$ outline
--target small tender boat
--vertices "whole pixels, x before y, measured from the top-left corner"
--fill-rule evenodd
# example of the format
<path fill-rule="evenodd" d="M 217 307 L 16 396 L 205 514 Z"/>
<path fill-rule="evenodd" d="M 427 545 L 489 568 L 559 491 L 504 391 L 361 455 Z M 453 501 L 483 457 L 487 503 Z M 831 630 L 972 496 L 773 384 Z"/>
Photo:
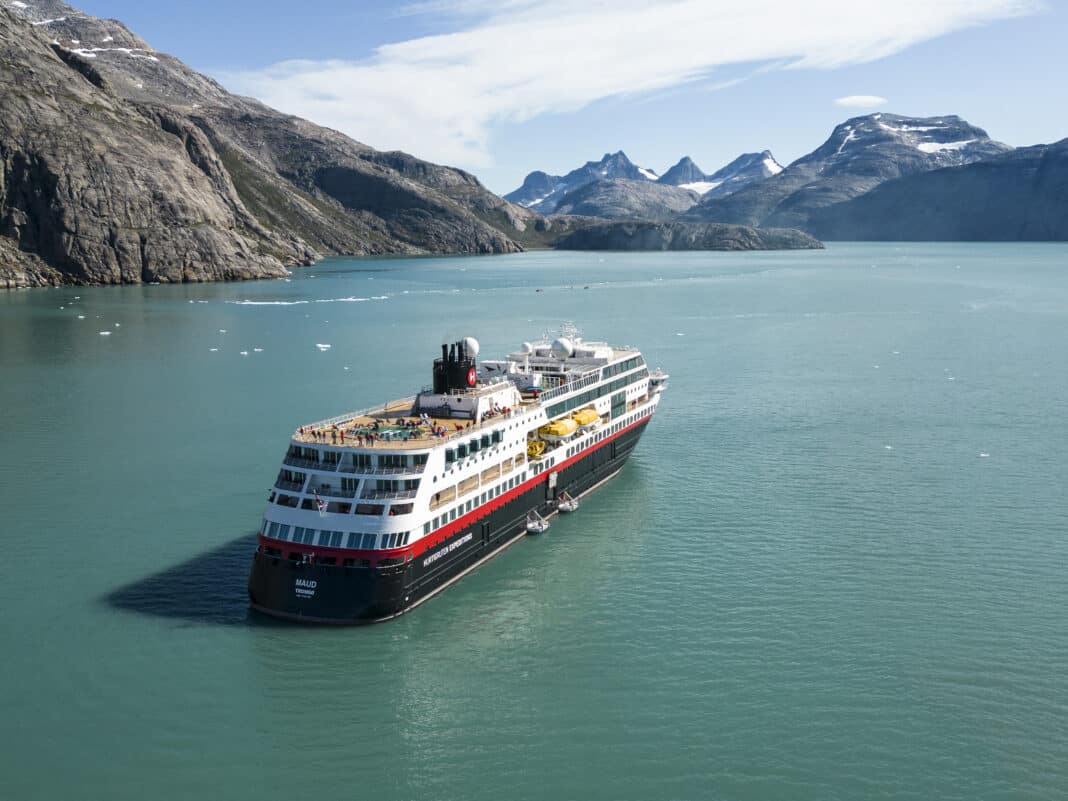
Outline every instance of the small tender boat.
<path fill-rule="evenodd" d="M 585 408 L 579 410 L 572 415 L 572 420 L 574 420 L 581 432 L 589 431 L 599 424 L 600 418 L 594 408 Z"/>
<path fill-rule="evenodd" d="M 577 510 L 580 502 L 565 492 L 561 492 L 557 500 L 557 508 L 559 512 L 566 513 L 572 512 Z"/>
<path fill-rule="evenodd" d="M 539 515 L 536 510 L 532 510 L 527 514 L 526 528 L 528 533 L 535 534 L 542 533 L 548 530 L 550 525 L 549 521 Z"/>
<path fill-rule="evenodd" d="M 548 423 L 540 427 L 538 433 L 542 439 L 551 442 L 560 442 L 572 436 L 578 428 L 578 424 L 572 418 L 565 418 Z"/>

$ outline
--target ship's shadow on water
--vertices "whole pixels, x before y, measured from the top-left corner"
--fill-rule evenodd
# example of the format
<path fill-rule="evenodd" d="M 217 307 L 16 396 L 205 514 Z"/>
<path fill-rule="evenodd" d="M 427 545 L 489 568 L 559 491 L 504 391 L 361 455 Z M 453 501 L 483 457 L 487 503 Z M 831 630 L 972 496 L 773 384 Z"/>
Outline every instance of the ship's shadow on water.
<path fill-rule="evenodd" d="M 106 604 L 120 610 L 179 621 L 220 625 L 251 626 L 284 625 L 249 608 L 246 587 L 251 558 L 256 546 L 256 534 L 239 537 L 195 557 L 123 586 L 107 594 L 103 599 Z"/>

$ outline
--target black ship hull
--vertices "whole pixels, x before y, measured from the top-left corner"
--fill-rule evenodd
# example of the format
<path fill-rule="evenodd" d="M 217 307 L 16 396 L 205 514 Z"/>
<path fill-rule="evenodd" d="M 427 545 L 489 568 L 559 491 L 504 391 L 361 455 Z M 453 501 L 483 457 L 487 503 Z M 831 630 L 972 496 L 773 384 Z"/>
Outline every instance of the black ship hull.
<path fill-rule="evenodd" d="M 590 448 L 554 471 L 555 487 L 551 486 L 549 470 L 527 480 L 508 495 L 475 509 L 439 537 L 429 536 L 422 550 L 415 549 L 401 564 L 361 565 L 362 560 L 350 560 L 355 565 L 327 564 L 308 558 L 296 548 L 269 548 L 280 544 L 262 538 L 254 558 L 248 586 L 251 607 L 259 611 L 286 620 L 324 624 L 364 624 L 387 620 L 412 609 L 526 535 L 526 517 L 532 509 L 544 515 L 555 513 L 556 499 L 564 490 L 574 498 L 589 492 L 619 471 L 639 440 L 650 418 L 644 418 L 612 438 Z"/>

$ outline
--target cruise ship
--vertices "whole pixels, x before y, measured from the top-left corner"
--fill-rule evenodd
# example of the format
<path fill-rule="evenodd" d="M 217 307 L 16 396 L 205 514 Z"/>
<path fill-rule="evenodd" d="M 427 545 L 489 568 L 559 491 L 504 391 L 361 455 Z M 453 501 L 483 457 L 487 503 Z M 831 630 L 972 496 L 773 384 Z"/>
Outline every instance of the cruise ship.
<path fill-rule="evenodd" d="M 471 337 L 443 346 L 433 365 L 433 383 L 412 396 L 299 427 L 292 436 L 267 505 L 247 586 L 253 609 L 287 620 L 333 624 L 360 624 L 388 620 L 417 606 L 527 534 L 544 530 L 555 513 L 576 510 L 579 499 L 618 473 L 656 411 L 668 375 L 650 371 L 638 349 L 585 341 L 573 335 L 526 344 L 504 359 L 478 361 L 479 343 Z"/>

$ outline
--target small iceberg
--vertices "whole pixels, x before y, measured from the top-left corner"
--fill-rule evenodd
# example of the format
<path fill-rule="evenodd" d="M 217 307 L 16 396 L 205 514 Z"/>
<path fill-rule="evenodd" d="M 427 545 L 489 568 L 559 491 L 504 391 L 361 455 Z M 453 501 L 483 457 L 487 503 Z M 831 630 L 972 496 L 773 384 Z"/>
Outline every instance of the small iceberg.
<path fill-rule="evenodd" d="M 102 331 L 98 333 L 102 336 L 109 336 L 113 333 L 110 331 Z"/>
<path fill-rule="evenodd" d="M 316 346 L 321 352 L 324 352 L 331 349 L 332 345 L 324 343 L 317 343 Z"/>

